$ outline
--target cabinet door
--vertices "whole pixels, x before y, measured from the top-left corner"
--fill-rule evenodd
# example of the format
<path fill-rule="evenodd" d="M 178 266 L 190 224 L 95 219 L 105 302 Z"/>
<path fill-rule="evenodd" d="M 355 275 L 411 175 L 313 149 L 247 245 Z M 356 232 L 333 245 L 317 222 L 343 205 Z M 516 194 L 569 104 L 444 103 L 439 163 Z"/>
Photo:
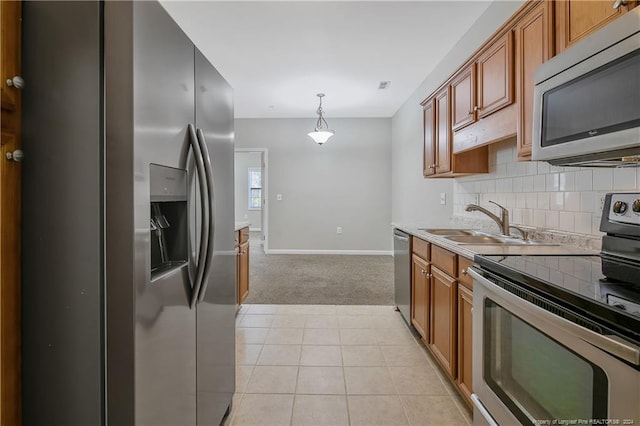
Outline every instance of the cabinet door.
<path fill-rule="evenodd" d="M 458 360 L 457 365 L 458 368 L 456 381 L 461 392 L 471 407 L 472 381 L 472 321 L 473 293 L 462 285 L 458 284 L 457 305 L 458 314 L 457 321 L 457 356 Z"/>
<path fill-rule="evenodd" d="M 500 109 L 513 103 L 513 36 L 512 32 L 508 32 L 485 50 L 480 56 L 477 61 L 477 84 L 478 118 L 482 118 Z"/>
<path fill-rule="evenodd" d="M 238 300 L 240 304 L 244 302 L 249 293 L 249 242 L 247 241 L 239 246 L 239 250 L 238 279 Z"/>
<path fill-rule="evenodd" d="M 429 100 L 424 106 L 424 139 L 423 156 L 424 154 L 423 163 L 423 176 L 429 176 L 435 174 L 436 160 L 435 142 L 436 138 L 435 131 L 436 130 L 435 119 L 434 100 Z"/>
<path fill-rule="evenodd" d="M 550 58 L 552 53 L 550 19 L 550 4 L 543 0 L 517 24 L 514 30 L 516 49 L 516 97 L 519 110 L 517 131 L 518 151 L 518 158 L 525 159 L 531 156 L 532 142 L 534 76 L 535 70 L 538 66 Z"/>
<path fill-rule="evenodd" d="M 449 87 L 447 86 L 435 95 L 435 117 L 436 129 L 435 133 L 436 137 L 435 143 L 436 151 L 436 174 L 451 172 L 451 123 L 449 99 Z"/>
<path fill-rule="evenodd" d="M 456 343 L 454 338 L 456 330 L 456 312 L 457 308 L 456 291 L 456 281 L 452 278 L 435 267 L 431 266 L 431 271 L 430 294 L 429 306 L 430 314 L 430 324 L 429 346 L 436 357 L 445 369 L 454 377 L 456 373 L 456 355 L 455 351 Z"/>
<path fill-rule="evenodd" d="M 469 124 L 473 123 L 476 119 L 475 104 L 476 106 L 476 97 L 475 64 L 472 64 L 465 69 L 451 81 L 451 98 L 452 130 L 455 131 Z"/>
<path fill-rule="evenodd" d="M 412 289 L 411 322 L 425 342 L 428 338 L 428 324 L 429 286 L 429 264 L 422 258 L 414 254 L 412 257 Z"/>
<path fill-rule="evenodd" d="M 613 8 L 614 0 L 600 1 L 568 0 L 558 0 L 555 2 L 556 24 L 556 52 L 559 53 L 595 31 L 616 19 L 636 5 L 636 1 L 627 1 L 625 5 L 621 5 L 616 9 Z"/>

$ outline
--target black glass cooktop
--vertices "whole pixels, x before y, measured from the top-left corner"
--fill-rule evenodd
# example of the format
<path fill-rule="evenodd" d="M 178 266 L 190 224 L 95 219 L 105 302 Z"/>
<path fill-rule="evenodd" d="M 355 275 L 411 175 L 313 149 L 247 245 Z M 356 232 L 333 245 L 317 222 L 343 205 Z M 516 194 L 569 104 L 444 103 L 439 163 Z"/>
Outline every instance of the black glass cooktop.
<path fill-rule="evenodd" d="M 613 324 L 634 335 L 635 340 L 640 339 L 640 285 L 606 278 L 603 272 L 601 256 L 513 256 L 476 255 L 474 261 L 484 270 L 510 280 L 538 293 L 550 298 L 569 308 L 578 310 L 595 320 Z"/>

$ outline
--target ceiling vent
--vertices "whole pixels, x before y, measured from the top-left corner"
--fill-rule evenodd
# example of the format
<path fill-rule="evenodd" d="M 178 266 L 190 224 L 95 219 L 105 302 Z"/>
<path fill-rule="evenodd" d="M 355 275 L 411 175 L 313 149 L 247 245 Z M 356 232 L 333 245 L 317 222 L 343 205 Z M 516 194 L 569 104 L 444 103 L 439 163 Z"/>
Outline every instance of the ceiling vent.
<path fill-rule="evenodd" d="M 378 88 L 379 90 L 383 90 L 388 88 L 391 82 L 389 81 L 380 81 Z"/>

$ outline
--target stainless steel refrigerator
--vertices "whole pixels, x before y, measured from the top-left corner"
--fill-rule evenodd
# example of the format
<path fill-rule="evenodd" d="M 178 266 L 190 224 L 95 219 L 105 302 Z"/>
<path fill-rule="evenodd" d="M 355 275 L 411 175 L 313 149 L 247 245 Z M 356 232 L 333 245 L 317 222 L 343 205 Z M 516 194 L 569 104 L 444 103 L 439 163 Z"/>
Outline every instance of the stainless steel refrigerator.
<path fill-rule="evenodd" d="M 26 85 L 23 94 L 23 253 L 22 336 L 23 418 L 26 425 L 218 425 L 229 408 L 235 388 L 235 288 L 232 89 L 157 2 L 80 2 L 25 2 L 23 6 L 23 72 Z"/>

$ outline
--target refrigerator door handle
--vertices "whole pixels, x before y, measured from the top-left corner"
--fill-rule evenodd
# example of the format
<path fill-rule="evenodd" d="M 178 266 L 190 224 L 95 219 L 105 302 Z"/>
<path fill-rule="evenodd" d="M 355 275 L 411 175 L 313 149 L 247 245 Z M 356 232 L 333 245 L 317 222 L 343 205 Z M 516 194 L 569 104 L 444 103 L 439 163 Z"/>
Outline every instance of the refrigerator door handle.
<path fill-rule="evenodd" d="M 210 210 L 208 200 L 208 189 L 206 177 L 206 173 L 203 156 L 193 124 L 189 124 L 188 127 L 190 144 L 194 155 L 196 166 L 196 170 L 198 178 L 201 209 L 202 225 L 200 231 L 200 246 L 197 261 L 195 278 L 192 286 L 192 290 L 190 298 L 190 307 L 193 308 L 197 301 L 198 296 L 204 280 L 205 266 L 209 240 Z"/>
<path fill-rule="evenodd" d="M 202 153 L 208 192 L 208 204 L 210 212 L 209 217 L 209 225 L 208 229 L 209 233 L 202 284 L 199 291 L 198 301 L 202 302 L 206 294 L 208 282 L 213 261 L 215 226 L 215 207 L 214 186 L 213 169 L 204 134 L 203 129 L 197 129 L 197 139 Z"/>

